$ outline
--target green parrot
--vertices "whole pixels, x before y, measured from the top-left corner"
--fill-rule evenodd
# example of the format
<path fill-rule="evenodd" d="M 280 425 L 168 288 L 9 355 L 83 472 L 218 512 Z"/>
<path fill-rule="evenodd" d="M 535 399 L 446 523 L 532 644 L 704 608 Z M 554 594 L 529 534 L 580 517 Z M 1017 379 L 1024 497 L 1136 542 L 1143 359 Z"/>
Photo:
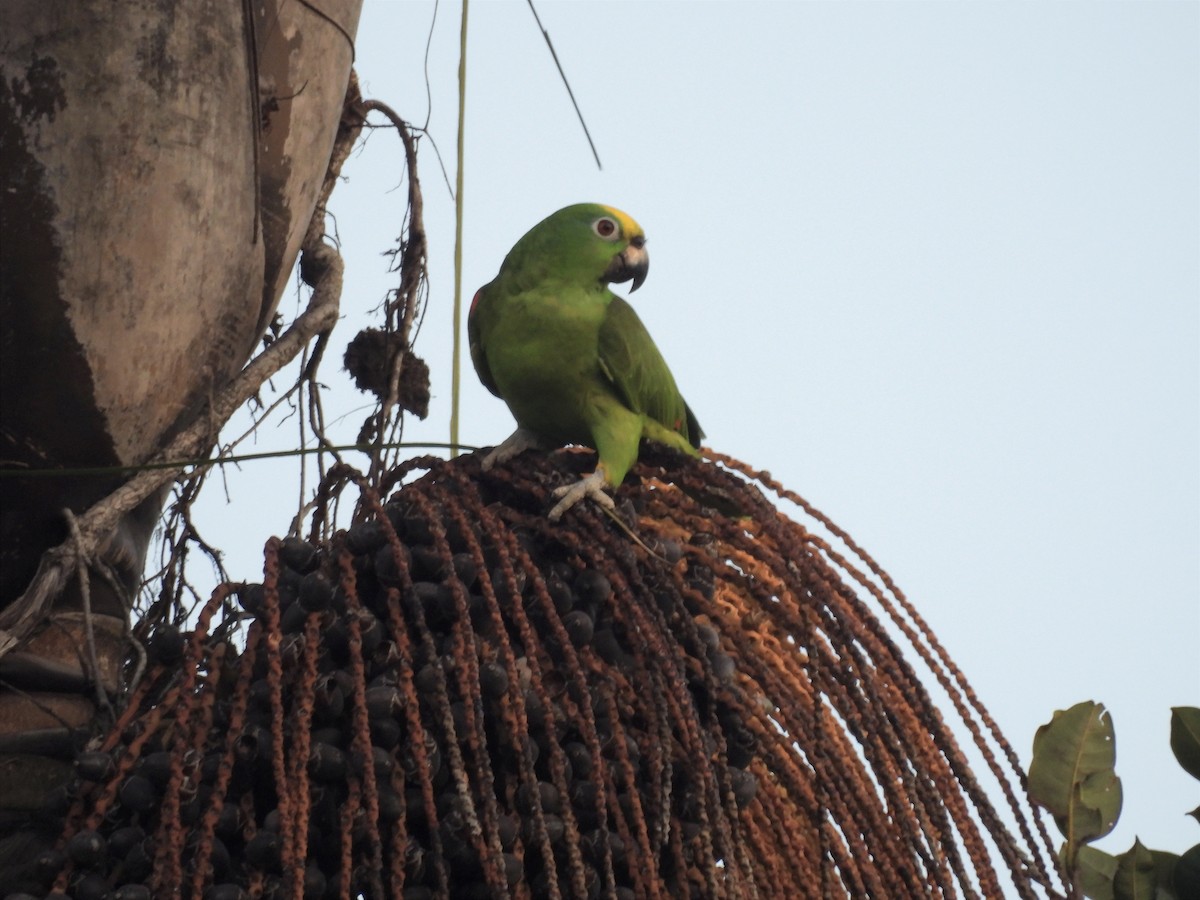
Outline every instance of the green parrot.
<path fill-rule="evenodd" d="M 604 489 L 617 487 L 638 457 L 639 442 L 644 437 L 695 456 L 703 434 L 656 345 L 632 307 L 606 285 L 630 281 L 635 291 L 647 276 L 649 261 L 643 230 L 630 216 L 614 208 L 591 203 L 571 205 L 549 216 L 523 236 L 504 259 L 497 277 L 474 294 L 468 320 L 469 349 L 482 384 L 506 402 L 517 422 L 518 430 L 481 460 L 485 471 L 529 448 L 582 444 L 595 448 L 599 458 L 596 470 L 576 483 L 554 491 L 558 501 L 548 515 L 553 521 L 586 496 L 611 509 L 613 502 Z"/>

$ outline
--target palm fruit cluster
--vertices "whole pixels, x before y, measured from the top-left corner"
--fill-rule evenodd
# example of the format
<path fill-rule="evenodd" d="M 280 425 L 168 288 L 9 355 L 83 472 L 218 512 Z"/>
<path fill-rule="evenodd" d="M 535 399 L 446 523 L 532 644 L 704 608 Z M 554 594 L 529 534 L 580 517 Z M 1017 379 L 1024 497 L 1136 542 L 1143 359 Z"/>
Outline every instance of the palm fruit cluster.
<path fill-rule="evenodd" d="M 162 628 L 149 647 L 151 664 L 133 688 L 114 728 L 78 755 L 75 778 L 33 822 L 27 865 L 2 885 L 11 900 L 46 897 L 91 900 L 290 898 L 538 898 L 798 898 L 838 896 L 1055 896 L 1048 844 L 1002 761 L 1016 758 L 910 603 L 846 534 L 782 486 L 724 456 L 717 462 L 647 454 L 618 494 L 615 516 L 585 503 L 554 524 L 546 519 L 553 489 L 591 469 L 591 453 L 528 454 L 485 474 L 475 458 L 411 460 L 376 487 L 345 465 L 334 466 L 318 492 L 312 534 L 267 542 L 262 581 L 221 585 L 185 632 Z M 981 783 L 907 656 L 914 653 L 942 684 L 994 777 Z M 781 514 L 757 486 L 777 491 L 845 545 L 843 549 Z M 350 528 L 326 532 L 330 509 L 354 489 L 360 495 Z M 1020 835 L 999 816 L 988 791 L 1003 799 Z"/>

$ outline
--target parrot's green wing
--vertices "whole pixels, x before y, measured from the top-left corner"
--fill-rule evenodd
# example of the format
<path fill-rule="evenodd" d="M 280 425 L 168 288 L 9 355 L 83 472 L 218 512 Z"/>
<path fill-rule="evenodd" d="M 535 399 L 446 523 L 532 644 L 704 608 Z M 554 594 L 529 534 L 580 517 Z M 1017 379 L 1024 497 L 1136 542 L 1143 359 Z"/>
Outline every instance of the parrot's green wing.
<path fill-rule="evenodd" d="M 635 412 L 645 414 L 668 430 L 678 433 L 693 447 L 699 448 L 703 433 L 694 415 L 680 394 L 670 370 L 650 335 L 632 307 L 620 297 L 613 295 L 599 332 L 598 359 L 602 372 L 624 404 Z"/>
<path fill-rule="evenodd" d="M 474 295 L 468 316 L 468 338 L 469 350 L 474 366 L 481 381 L 488 390 L 495 396 L 501 396 L 493 377 L 484 351 L 477 313 L 481 303 L 486 302 L 484 292 L 482 288 Z"/>

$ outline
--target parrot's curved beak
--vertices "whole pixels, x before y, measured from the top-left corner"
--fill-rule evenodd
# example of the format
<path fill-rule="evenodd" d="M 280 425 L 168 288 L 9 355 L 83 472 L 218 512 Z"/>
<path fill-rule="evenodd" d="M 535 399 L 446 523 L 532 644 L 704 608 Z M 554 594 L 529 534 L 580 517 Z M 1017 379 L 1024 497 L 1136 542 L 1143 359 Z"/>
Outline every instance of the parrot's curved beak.
<path fill-rule="evenodd" d="M 624 251 L 613 258 L 604 275 L 602 280 L 609 283 L 621 283 L 632 280 L 630 291 L 636 291 L 646 279 L 649 266 L 649 259 L 644 237 L 638 235 L 632 239 Z"/>

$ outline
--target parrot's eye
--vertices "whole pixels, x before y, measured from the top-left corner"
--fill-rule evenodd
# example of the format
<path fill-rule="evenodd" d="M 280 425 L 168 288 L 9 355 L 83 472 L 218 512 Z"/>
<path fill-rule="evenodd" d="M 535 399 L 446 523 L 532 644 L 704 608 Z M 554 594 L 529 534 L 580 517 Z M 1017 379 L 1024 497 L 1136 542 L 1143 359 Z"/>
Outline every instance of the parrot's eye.
<path fill-rule="evenodd" d="M 613 219 L 606 217 L 602 217 L 593 222 L 593 231 L 601 238 L 608 241 L 612 241 L 618 239 L 619 235 L 619 228 L 617 224 Z"/>

